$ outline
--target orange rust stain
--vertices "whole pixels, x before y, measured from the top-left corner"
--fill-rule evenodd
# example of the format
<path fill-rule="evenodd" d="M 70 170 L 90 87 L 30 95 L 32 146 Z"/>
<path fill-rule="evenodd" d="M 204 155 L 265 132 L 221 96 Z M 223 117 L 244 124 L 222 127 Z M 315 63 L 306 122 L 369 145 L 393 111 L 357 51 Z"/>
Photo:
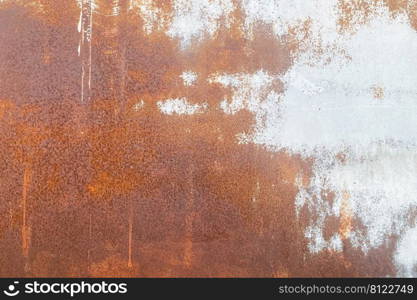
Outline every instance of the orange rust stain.
<path fill-rule="evenodd" d="M 339 232 L 343 240 L 346 240 L 352 230 L 352 219 L 353 215 L 352 210 L 349 203 L 349 193 L 345 191 L 343 194 L 341 208 L 341 216 Z"/>
<path fill-rule="evenodd" d="M 417 4 L 415 1 L 411 1 L 409 0 L 407 3 L 407 7 L 406 12 L 409 18 L 411 24 L 415 31 L 416 29 L 417 31 Z"/>
<path fill-rule="evenodd" d="M 338 5 L 340 13 L 339 22 L 339 26 L 341 31 L 351 31 L 353 27 L 359 25 L 367 23 L 370 19 L 370 17 L 374 11 L 375 5 L 378 3 L 378 0 L 374 0 L 370 1 L 366 0 L 338 0 Z"/>

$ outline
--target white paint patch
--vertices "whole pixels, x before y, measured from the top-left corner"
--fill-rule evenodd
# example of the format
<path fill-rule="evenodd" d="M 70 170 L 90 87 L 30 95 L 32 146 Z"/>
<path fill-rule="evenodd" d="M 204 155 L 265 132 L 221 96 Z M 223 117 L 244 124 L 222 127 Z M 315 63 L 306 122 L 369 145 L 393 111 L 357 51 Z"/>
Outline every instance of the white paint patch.
<path fill-rule="evenodd" d="M 165 114 L 172 115 L 176 114 L 181 115 L 190 115 L 194 114 L 203 113 L 208 107 L 207 103 L 199 104 L 192 104 L 188 102 L 185 98 L 177 98 L 175 99 L 170 99 L 163 101 L 159 101 L 158 100 L 157 105 L 160 111 Z"/>
<path fill-rule="evenodd" d="M 349 57 L 336 57 L 328 64 L 324 65 L 320 63 L 314 66 L 298 60 L 283 78 L 286 88 L 281 107 L 282 113 L 278 119 L 269 118 L 266 127 L 257 137 L 257 142 L 288 148 L 292 151 L 311 153 L 318 148 L 324 148 L 335 153 L 348 146 L 362 146 L 364 150 L 372 143 L 382 141 L 400 141 L 407 144 L 417 144 L 417 131 L 403 130 L 417 125 L 417 119 L 413 113 L 417 107 L 414 95 L 417 95 L 417 73 L 413 71 L 413 66 L 417 61 L 417 35 L 404 19 L 393 20 L 386 17 L 374 18 L 372 23 L 360 29 L 356 35 L 339 40 L 338 44 L 343 47 Z M 384 99 L 374 99 L 372 91 L 372 86 L 378 86 L 384 89 Z"/>
<path fill-rule="evenodd" d="M 382 245 L 390 235 L 401 234 L 408 225 L 410 212 L 416 209 L 416 198 L 415 194 L 417 185 L 417 154 L 414 148 L 408 149 L 402 146 L 388 146 L 382 143 L 371 147 L 367 153 L 356 154 L 354 149 L 348 150 L 344 162 L 339 161 L 332 153 L 322 154 L 316 158 L 314 165 L 314 174 L 308 187 L 299 186 L 300 192 L 297 197 L 296 206 L 298 211 L 305 205 L 313 215 L 310 226 L 317 229 L 316 235 L 305 235 L 311 238 L 311 248 L 316 252 L 320 251 L 326 247 L 322 232 L 326 219 L 330 216 L 340 217 L 344 198 L 348 195 L 347 202 L 353 215 L 361 220 L 366 230 L 362 231 L 355 229 L 347 234 L 354 246 L 360 248 L 366 252 L 370 249 Z M 335 191 L 335 197 L 331 203 L 321 194 L 326 190 Z"/>
<path fill-rule="evenodd" d="M 225 99 L 221 101 L 219 106 L 222 111 L 227 114 L 234 114 L 240 110 L 245 109 L 255 114 L 256 124 L 254 134 L 242 133 L 237 134 L 238 142 L 242 144 L 254 141 L 254 135 L 257 131 L 259 129 L 263 128 L 266 116 L 279 111 L 280 94 L 273 90 L 274 82 L 279 81 L 279 75 L 270 75 L 262 70 L 260 70 L 252 74 L 245 73 L 233 74 L 214 74 L 207 80 L 211 83 L 216 83 L 229 88 L 232 90 L 232 95 L 231 99 Z"/>
<path fill-rule="evenodd" d="M 210 37 L 214 35 L 218 29 L 222 21 L 224 21 L 226 26 L 229 26 L 230 13 L 234 10 L 233 2 L 230 0 L 213 0 L 209 1 L 191 0 L 175 0 L 173 5 L 174 9 L 174 13 L 172 21 L 167 32 L 168 35 L 174 38 L 179 38 L 183 46 L 184 47 L 188 46 L 192 40 L 201 40 L 207 35 Z"/>
<path fill-rule="evenodd" d="M 417 277 L 417 227 L 413 227 L 415 228 L 410 229 L 404 234 L 399 242 L 395 256 L 395 260 L 396 260 L 400 270 L 399 273 L 401 276 L 408 277 Z"/>
<path fill-rule="evenodd" d="M 198 77 L 197 73 L 190 71 L 185 71 L 179 76 L 181 77 L 183 81 L 185 86 L 190 86 L 194 84 Z"/>
<path fill-rule="evenodd" d="M 244 73 L 234 74 L 214 74 L 209 79 L 209 83 L 217 83 L 232 90 L 233 94 L 231 99 L 224 99 L 220 104 L 220 108 L 226 113 L 233 114 L 242 109 L 246 109 L 259 115 L 264 112 L 263 104 L 267 98 L 273 98 L 278 101 L 278 95 L 272 89 L 273 82 L 279 77 L 275 76 L 272 76 L 261 70 L 260 70 L 253 74 Z"/>
<path fill-rule="evenodd" d="M 342 252 L 342 239 L 348 238 L 354 246 L 365 251 L 385 244 L 390 237 L 403 234 L 409 227 L 410 215 L 417 210 L 417 131 L 412 129 L 417 127 L 417 72 L 413 69 L 417 62 L 417 35 L 404 14 L 391 15 L 382 5 L 376 6 L 374 14 L 367 24 L 358 24 L 353 33 L 342 33 L 337 30 L 338 14 L 335 1 L 263 1 L 247 0 L 243 2 L 248 16 L 245 23 L 249 32 L 256 22 L 261 21 L 272 24 L 278 37 L 285 35 L 289 30 L 306 21 L 310 21 L 308 38 L 301 41 L 300 51 L 295 58 L 293 66 L 280 78 L 260 71 L 250 74 L 224 74 L 212 76 L 211 81 L 231 88 L 234 96 L 221 102 L 220 106 L 225 113 L 232 114 L 241 109 L 247 109 L 255 113 L 257 122 L 252 135 L 242 135 L 242 141 L 249 141 L 264 145 L 271 149 L 314 158 L 313 176 L 307 187 L 301 185 L 296 200 L 297 211 L 306 205 L 313 216 L 305 232 L 310 241 L 309 250 L 315 253 L 325 249 Z M 353 227 L 342 237 L 336 232 L 329 240 L 325 240 L 323 231 L 326 219 L 331 216 L 341 217 L 342 205 L 347 205 L 355 218 L 362 222 L 365 230 Z M 416 256 L 405 254 L 404 249 L 415 249 L 415 239 L 406 234 L 401 239 L 395 260 L 400 271 L 409 274 Z M 280 80 L 284 83 L 285 93 L 279 94 L 271 89 L 273 80 Z M 336 197 L 331 201 L 321 195 L 327 190 L 333 191 Z M 337 158 L 339 153 L 345 153 L 344 161 Z M 375 87 L 382 91 L 376 98 Z"/>
<path fill-rule="evenodd" d="M 165 29 L 168 23 L 170 16 L 164 12 L 154 4 L 154 0 L 143 0 L 139 1 L 135 0 L 130 3 L 129 9 L 139 9 L 139 12 L 143 21 L 143 28 L 146 34 L 150 34 L 151 32 Z"/>
<path fill-rule="evenodd" d="M 417 131 L 404 129 L 417 127 L 416 107 L 417 83 L 417 73 L 412 70 L 417 61 L 417 36 L 405 17 L 400 16 L 393 20 L 387 14 L 374 17 L 370 23 L 358 29 L 356 34 L 336 39 L 337 47 L 345 50 L 348 58 L 336 55 L 328 65 L 318 62 L 314 65 L 302 56 L 283 78 L 287 88 L 277 109 L 272 102 L 267 112 L 265 126 L 259 128 L 252 141 L 291 152 L 315 157 L 314 174 L 310 187 L 303 194 L 304 199 L 298 206 L 308 205 L 318 216 L 314 222 L 315 234 L 306 233 L 311 239 L 311 249 L 318 251 L 326 247 L 319 229 L 324 227 L 326 217 L 333 215 L 339 216 L 342 193 L 346 191 L 350 194 L 349 202 L 355 215 L 364 223 L 367 231 L 352 233 L 352 242 L 364 250 L 382 245 L 390 235 L 399 234 L 407 225 L 407 215 L 417 207 L 417 157 L 414 153 L 417 145 Z M 333 206 L 320 196 L 322 191 L 327 189 L 337 191 Z M 375 99 L 371 91 L 372 86 L 382 87 L 384 91 L 383 99 Z M 339 163 L 335 157 L 340 151 L 348 154 L 344 164 Z"/>
<path fill-rule="evenodd" d="M 305 236 L 312 241 L 308 246 L 310 253 L 317 253 L 321 251 L 326 248 L 336 252 L 342 251 L 342 241 L 339 234 L 334 234 L 327 242 L 323 236 L 322 229 L 318 225 L 308 226 L 305 231 Z"/>
<path fill-rule="evenodd" d="M 280 37 L 289 33 L 290 29 L 293 29 L 307 21 L 311 21 L 310 33 L 314 36 L 310 36 L 309 45 L 311 47 L 312 43 L 327 43 L 333 40 L 337 34 L 337 13 L 336 11 L 337 1 L 331 0 L 267 0 L 263 1 L 253 0 L 242 0 L 242 6 L 247 17 L 245 19 L 245 32 L 252 36 L 254 25 L 260 22 L 271 24 L 275 33 Z"/>

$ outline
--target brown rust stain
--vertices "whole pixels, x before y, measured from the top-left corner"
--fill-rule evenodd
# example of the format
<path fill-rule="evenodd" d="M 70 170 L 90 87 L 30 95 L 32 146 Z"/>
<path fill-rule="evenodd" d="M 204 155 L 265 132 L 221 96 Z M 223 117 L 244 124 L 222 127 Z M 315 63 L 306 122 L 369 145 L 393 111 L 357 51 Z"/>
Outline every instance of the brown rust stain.
<path fill-rule="evenodd" d="M 271 276 L 365 276 L 386 274 L 393 271 L 389 262 L 377 267 L 367 262 L 368 256 L 353 248 L 344 240 L 345 253 L 309 254 L 304 233 L 309 217 L 305 209 L 296 217 L 294 200 L 298 190 L 295 182 L 298 175 L 303 174 L 303 185 L 308 186 L 312 162 L 281 152 L 271 152 L 261 146 L 238 143 L 236 135 L 241 132 L 250 132 L 255 117 L 245 109 L 233 115 L 225 114 L 217 108 L 220 101 L 232 94 L 231 90 L 207 81 L 213 73 L 252 73 L 261 68 L 271 74 L 283 74 L 291 65 L 292 52 L 298 48 L 292 38 L 276 40 L 266 24 L 255 25 L 253 40 L 242 33 L 243 12 L 237 6 L 231 27 L 222 26 L 215 36 L 182 51 L 178 40 L 169 38 L 162 30 L 144 33 L 140 14 L 128 8 L 127 1 L 120 1 L 120 13 L 115 17 L 107 1 L 97 1 L 99 9 L 93 16 L 93 33 L 91 43 L 91 87 L 83 86 L 81 76 L 90 48 L 77 51 L 81 34 L 76 30 L 80 11 L 75 1 L 40 1 L 10 1 L 0 4 L 0 79 L 0 143 L 1 147 L 0 190 L 2 195 L 0 229 L 0 276 Z M 206 114 L 163 116 L 155 105 L 158 100 L 185 96 L 192 103 L 206 102 L 210 105 Z M 346 235 L 352 223 L 347 207 L 340 219 L 328 228 Z M 179 76 L 185 69 L 198 73 L 197 83 L 185 87 Z M 160 8 L 166 16 L 171 16 L 171 4 L 164 2 Z M 279 94 L 284 88 L 278 79 L 272 86 Z M 87 101 L 80 102 L 82 92 L 88 93 Z M 144 108 L 133 109 L 141 100 Z"/>
<path fill-rule="evenodd" d="M 351 31 L 354 26 L 361 25 L 367 23 L 370 19 L 372 15 L 375 11 L 375 6 L 383 2 L 379 0 L 341 0 L 337 2 L 340 11 L 339 24 L 339 28 L 342 32 L 347 31 Z"/>
<path fill-rule="evenodd" d="M 368 23 L 371 19 L 371 17 L 376 15 L 378 8 L 386 8 L 392 16 L 396 16 L 400 13 L 405 14 L 409 18 L 411 26 L 417 31 L 417 2 L 413 0 L 339 0 L 337 4 L 340 12 L 339 22 L 339 29 L 343 32 L 348 32 L 355 31 L 355 26 Z"/>
<path fill-rule="evenodd" d="M 342 197 L 340 225 L 339 232 L 342 238 L 342 240 L 346 240 L 352 230 L 352 221 L 353 215 L 352 210 L 349 203 L 349 199 L 350 195 L 347 191 L 344 191 Z"/>

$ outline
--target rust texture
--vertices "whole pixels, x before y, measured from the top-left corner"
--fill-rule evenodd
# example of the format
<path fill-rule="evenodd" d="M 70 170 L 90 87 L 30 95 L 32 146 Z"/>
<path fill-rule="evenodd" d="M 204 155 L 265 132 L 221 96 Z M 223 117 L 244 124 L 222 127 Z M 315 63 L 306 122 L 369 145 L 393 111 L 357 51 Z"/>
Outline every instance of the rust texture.
<path fill-rule="evenodd" d="M 317 254 L 309 253 L 304 230 L 310 213 L 303 210 L 297 219 L 293 203 L 299 188 L 294 184 L 297 174 L 304 174 L 303 182 L 308 185 L 311 161 L 283 152 L 272 152 L 259 145 L 239 143 L 235 135 L 250 130 L 255 122 L 253 114 L 246 110 L 228 115 L 217 109 L 220 101 L 231 94 L 231 89 L 208 81 L 210 73 L 252 73 L 259 69 L 271 74 L 283 74 L 292 64 L 292 53 L 299 46 L 290 35 L 281 40 L 273 38 L 268 24 L 255 25 L 252 40 L 242 33 L 243 12 L 237 8 L 231 26 L 221 26 L 213 38 L 203 40 L 184 50 L 179 40 L 168 36 L 163 28 L 146 34 L 138 11 L 129 9 L 129 1 L 120 0 L 118 15 L 112 15 L 111 1 L 97 1 L 98 9 L 93 13 L 86 0 L 82 2 L 81 34 L 77 29 L 81 11 L 76 1 L 16 1 L 0 2 L 0 213 L 0 276 L 93 276 L 241 276 L 372 276 L 394 273 L 392 263 L 379 252 L 393 251 L 391 244 L 364 253 L 352 247 L 345 237 L 352 226 L 360 226 L 352 215 L 348 203 L 344 203 L 340 218 L 328 219 L 325 231 L 328 236 L 339 232 L 343 240 L 343 252 L 324 251 Z M 169 115 L 159 112 L 156 102 L 164 99 L 186 97 L 190 103 L 209 103 L 205 114 Z M 179 75 L 190 68 L 199 75 L 193 86 L 185 86 Z M 341 4 L 346 14 L 340 25 L 348 26 L 352 4 Z M 162 1 L 159 10 L 169 16 L 172 8 L 169 2 Z M 272 85 L 278 94 L 283 90 L 282 83 L 278 80 Z M 383 90 L 375 86 L 374 98 L 383 98 Z M 143 109 L 134 109 L 139 101 L 143 101 Z M 92 37 L 85 28 L 93 27 Z M 391 4 L 393 11 L 402 6 Z"/>

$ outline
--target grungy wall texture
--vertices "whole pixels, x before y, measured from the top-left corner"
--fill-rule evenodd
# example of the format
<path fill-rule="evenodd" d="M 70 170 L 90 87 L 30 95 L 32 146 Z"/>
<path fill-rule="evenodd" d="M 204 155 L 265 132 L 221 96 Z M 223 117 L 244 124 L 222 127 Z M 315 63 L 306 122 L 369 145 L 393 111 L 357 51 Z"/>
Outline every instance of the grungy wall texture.
<path fill-rule="evenodd" d="M 0 0 L 0 276 L 136 276 L 292 277 L 297 276 L 417 276 L 417 1 L 411 0 L 111 0 Z"/>

